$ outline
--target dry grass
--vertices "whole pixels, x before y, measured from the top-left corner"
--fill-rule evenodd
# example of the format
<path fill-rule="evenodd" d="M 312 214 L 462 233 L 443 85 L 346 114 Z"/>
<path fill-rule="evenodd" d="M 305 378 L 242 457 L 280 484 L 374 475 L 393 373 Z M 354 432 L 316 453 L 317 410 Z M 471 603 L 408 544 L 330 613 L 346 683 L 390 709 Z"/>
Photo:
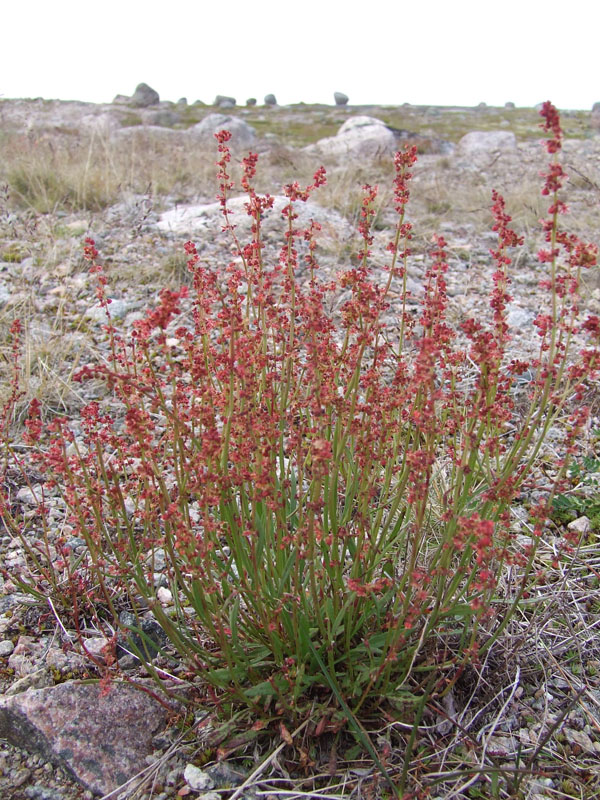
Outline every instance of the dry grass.
<path fill-rule="evenodd" d="M 46 135 L 36 138 L 21 134 L 6 136 L 0 141 L 0 182 L 7 186 L 13 203 L 21 208 L 30 208 L 41 215 L 60 211 L 99 211 L 119 201 L 126 193 L 172 195 L 184 199 L 214 191 L 214 153 L 195 147 L 186 147 L 176 139 L 158 139 L 145 133 L 143 129 L 135 129 L 132 135 L 114 140 L 98 135 Z"/>
<path fill-rule="evenodd" d="M 35 397 L 42 403 L 44 416 L 48 418 L 58 414 L 71 413 L 89 400 L 89 388 L 85 398 L 81 392 L 79 385 L 71 380 L 76 369 L 91 359 L 95 350 L 93 343 L 85 333 L 82 320 L 78 325 L 66 318 L 64 302 L 59 302 L 52 314 L 46 314 L 43 322 L 35 309 L 34 299 L 30 296 L 0 312 L 0 338 L 3 343 L 0 353 L 0 407 L 9 396 L 13 368 L 8 340 L 8 330 L 15 317 L 21 318 L 24 329 L 19 379 L 22 395 L 15 409 L 13 424 L 21 428 L 30 401 Z"/>

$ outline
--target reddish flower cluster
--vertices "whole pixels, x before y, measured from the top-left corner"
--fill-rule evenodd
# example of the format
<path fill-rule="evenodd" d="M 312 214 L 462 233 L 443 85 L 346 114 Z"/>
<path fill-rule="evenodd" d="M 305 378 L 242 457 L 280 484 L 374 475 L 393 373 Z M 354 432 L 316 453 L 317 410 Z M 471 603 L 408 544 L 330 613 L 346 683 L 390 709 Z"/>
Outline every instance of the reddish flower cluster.
<path fill-rule="evenodd" d="M 547 132 L 552 132 L 552 137 L 547 140 L 545 144 L 548 153 L 553 154 L 557 153 L 561 149 L 563 136 L 560 121 L 560 116 L 555 106 L 551 102 L 547 101 L 542 104 L 540 114 L 545 120 L 539 125 Z"/>

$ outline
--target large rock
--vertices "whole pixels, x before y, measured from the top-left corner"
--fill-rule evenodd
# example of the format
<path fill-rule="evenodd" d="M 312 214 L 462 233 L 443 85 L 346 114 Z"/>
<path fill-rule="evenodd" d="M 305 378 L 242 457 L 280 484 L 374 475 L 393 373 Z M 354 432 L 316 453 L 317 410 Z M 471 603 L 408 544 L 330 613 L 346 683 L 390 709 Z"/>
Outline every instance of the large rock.
<path fill-rule="evenodd" d="M 28 750 L 65 769 L 86 788 L 97 794 L 103 795 L 113 792 L 139 772 L 146 764 L 145 759 L 153 750 L 152 739 L 166 726 L 167 709 L 148 694 L 128 684 L 112 683 L 105 692 L 99 684 L 87 684 L 71 681 L 53 687 L 31 690 L 15 696 L 0 698 L 0 738 L 6 739 L 14 745 Z"/>
<path fill-rule="evenodd" d="M 131 105 L 138 107 L 146 107 L 158 104 L 160 99 L 157 92 L 145 83 L 140 83 L 136 88 L 136 89 L 130 100 Z"/>
<path fill-rule="evenodd" d="M 232 148 L 248 147 L 254 144 L 256 137 L 255 130 L 247 123 L 243 120 L 238 118 L 226 115 L 215 113 L 207 116 L 197 124 L 188 129 L 188 136 L 201 141 L 214 145 L 215 143 L 214 134 L 224 129 L 228 130 L 232 135 L 230 142 Z"/>
<path fill-rule="evenodd" d="M 159 230 L 188 235 L 195 233 L 205 233 L 212 236 L 219 236 L 224 223 L 224 218 L 221 212 L 221 204 L 217 203 L 191 206 L 180 206 L 162 214 L 158 223 Z M 348 239 L 352 234 L 352 229 L 348 222 L 336 211 L 324 208 L 311 201 L 295 203 L 295 208 L 298 218 L 294 224 L 299 227 L 307 227 L 312 219 L 321 224 L 323 229 L 321 236 L 332 236 Z M 263 234 L 281 234 L 282 243 L 287 224 L 281 213 L 282 209 L 290 202 L 285 196 L 274 196 L 274 207 L 264 212 L 261 224 Z M 247 195 L 231 198 L 227 203 L 230 221 L 236 228 L 236 234 L 249 237 L 253 221 L 246 213 L 245 205 L 248 201 Z"/>
<path fill-rule="evenodd" d="M 111 320 L 116 320 L 123 319 L 132 309 L 132 305 L 126 300 L 111 298 L 108 308 Z M 99 302 L 86 310 L 84 316 L 90 319 L 103 324 L 108 324 L 108 319 L 104 308 Z"/>
<path fill-rule="evenodd" d="M 336 105 L 345 105 L 349 102 L 349 97 L 344 93 L 335 91 L 334 94 L 334 100 Z"/>
<path fill-rule="evenodd" d="M 153 125 L 136 125 L 115 130 L 110 137 L 116 142 L 131 142 L 138 146 L 144 146 L 170 144 L 177 145 L 186 143 L 186 132 L 165 127 Z"/>
<path fill-rule="evenodd" d="M 154 111 L 146 112 L 144 115 L 144 122 L 154 126 L 171 127 L 181 122 L 181 115 L 168 109 L 160 109 Z"/>
<path fill-rule="evenodd" d="M 98 114 L 86 114 L 81 117 L 81 127 L 91 132 L 106 135 L 114 132 L 120 129 L 121 125 L 117 114 L 108 111 Z"/>
<path fill-rule="evenodd" d="M 304 152 L 317 155 L 339 157 L 347 156 L 353 158 L 374 158 L 392 155 L 397 148 L 397 142 L 395 134 L 383 121 L 376 118 L 363 115 L 349 118 L 340 128 L 336 136 L 321 139 L 315 144 L 304 148 Z"/>
<path fill-rule="evenodd" d="M 235 107 L 236 103 L 236 98 L 228 96 L 217 95 L 213 105 L 223 108 L 228 108 Z"/>
<path fill-rule="evenodd" d="M 267 94 L 264 98 L 264 104 L 270 106 L 276 106 L 277 102 L 276 98 L 274 94 L 270 93 L 271 94 Z"/>
<path fill-rule="evenodd" d="M 517 141 L 513 132 L 494 130 L 492 131 L 473 131 L 462 137 L 455 150 L 455 155 L 457 166 L 476 169 L 492 165 L 501 157 L 516 157 L 518 153 Z"/>

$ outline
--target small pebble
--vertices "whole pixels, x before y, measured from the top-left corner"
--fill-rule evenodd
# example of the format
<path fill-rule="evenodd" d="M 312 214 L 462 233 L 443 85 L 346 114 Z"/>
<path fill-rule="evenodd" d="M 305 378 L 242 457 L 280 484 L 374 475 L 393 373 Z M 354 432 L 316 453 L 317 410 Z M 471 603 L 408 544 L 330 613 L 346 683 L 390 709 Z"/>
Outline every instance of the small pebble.
<path fill-rule="evenodd" d="M 170 605 L 173 601 L 173 597 L 172 592 L 168 589 L 164 587 L 160 587 L 157 592 L 157 597 L 162 606 L 166 606 Z"/>
<path fill-rule="evenodd" d="M 0 641 L 0 657 L 7 657 L 12 653 L 14 649 L 14 645 L 12 641 L 8 639 Z"/>
<path fill-rule="evenodd" d="M 590 519 L 586 516 L 582 516 L 569 523 L 567 527 L 571 531 L 584 535 L 589 532 L 591 525 Z"/>
<path fill-rule="evenodd" d="M 208 774 L 192 764 L 187 764 L 184 771 L 184 779 L 193 791 L 200 791 L 213 789 L 214 785 L 214 780 Z"/>

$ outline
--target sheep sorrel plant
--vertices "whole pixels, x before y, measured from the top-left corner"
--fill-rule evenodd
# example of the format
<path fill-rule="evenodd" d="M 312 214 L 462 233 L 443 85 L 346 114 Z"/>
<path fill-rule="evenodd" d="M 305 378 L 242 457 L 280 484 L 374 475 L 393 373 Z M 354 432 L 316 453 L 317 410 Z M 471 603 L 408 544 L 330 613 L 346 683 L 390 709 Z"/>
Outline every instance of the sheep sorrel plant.
<path fill-rule="evenodd" d="M 542 110 L 552 160 L 542 191 L 552 201 L 543 228 L 548 246 L 540 251 L 540 312 L 534 323 L 539 345 L 537 356 L 527 361 L 509 358 L 510 331 L 506 321 L 512 249 L 520 245 L 500 195 L 493 194 L 496 269 L 490 290 L 489 319 L 468 319 L 453 329 L 447 318 L 445 241 L 435 239 L 418 314 L 409 312 L 406 287 L 412 225 L 404 218 L 415 148 L 396 153 L 394 191 L 397 225 L 389 246 L 384 282 L 377 282 L 371 266 L 372 220 L 377 188 L 365 185 L 359 229 L 361 245 L 352 263 L 332 281 L 321 280 L 317 252 L 317 222 L 299 230 L 295 209 L 326 181 L 324 168 L 317 170 L 311 186 L 287 185 L 283 245 L 275 263 L 267 263 L 260 223 L 275 201 L 252 190 L 257 155 L 242 159 L 242 183 L 252 224 L 251 241 L 240 242 L 226 205 L 230 190 L 228 132 L 218 133 L 220 199 L 225 231 L 235 242 L 238 258 L 225 265 L 202 263 L 192 242 L 186 244 L 193 284 L 190 316 L 188 290 L 166 291 L 126 340 L 110 322 L 108 362 L 83 368 L 77 378 L 103 378 L 110 391 L 105 401 L 88 403 L 77 421 L 57 417 L 46 427 L 34 402 L 30 409 L 25 440 L 36 448 L 34 463 L 46 476 L 37 516 L 21 520 L 5 498 L 3 512 L 29 552 L 29 565 L 12 578 L 41 598 L 50 593 L 55 611 L 95 620 L 115 645 L 115 628 L 125 629 L 152 671 L 148 617 L 161 628 L 161 647 L 180 679 L 199 678 L 219 707 L 230 713 L 232 702 L 299 723 L 328 706 L 349 722 L 377 708 L 411 724 L 435 694 L 438 701 L 499 637 L 539 576 L 533 567 L 536 548 L 588 413 L 581 400 L 598 367 L 599 318 L 580 319 L 578 288 L 581 270 L 596 264 L 596 249 L 561 230 L 563 171 L 557 159 L 562 137 L 557 111 L 547 102 Z M 564 449 L 551 480 L 536 471 L 547 433 L 564 429 Z M 529 510 L 533 535 L 519 538 L 510 525 L 510 507 L 538 488 Z M 93 240 L 84 250 L 98 281 L 98 296 L 109 314 L 104 275 Z M 53 493 L 61 496 L 69 532 L 60 532 L 50 513 Z M 67 542 L 68 536 L 86 541 L 77 558 Z M 525 373 L 533 377 L 517 406 L 516 398 Z M 346 297 L 336 310 L 331 301 L 342 289 Z"/>

